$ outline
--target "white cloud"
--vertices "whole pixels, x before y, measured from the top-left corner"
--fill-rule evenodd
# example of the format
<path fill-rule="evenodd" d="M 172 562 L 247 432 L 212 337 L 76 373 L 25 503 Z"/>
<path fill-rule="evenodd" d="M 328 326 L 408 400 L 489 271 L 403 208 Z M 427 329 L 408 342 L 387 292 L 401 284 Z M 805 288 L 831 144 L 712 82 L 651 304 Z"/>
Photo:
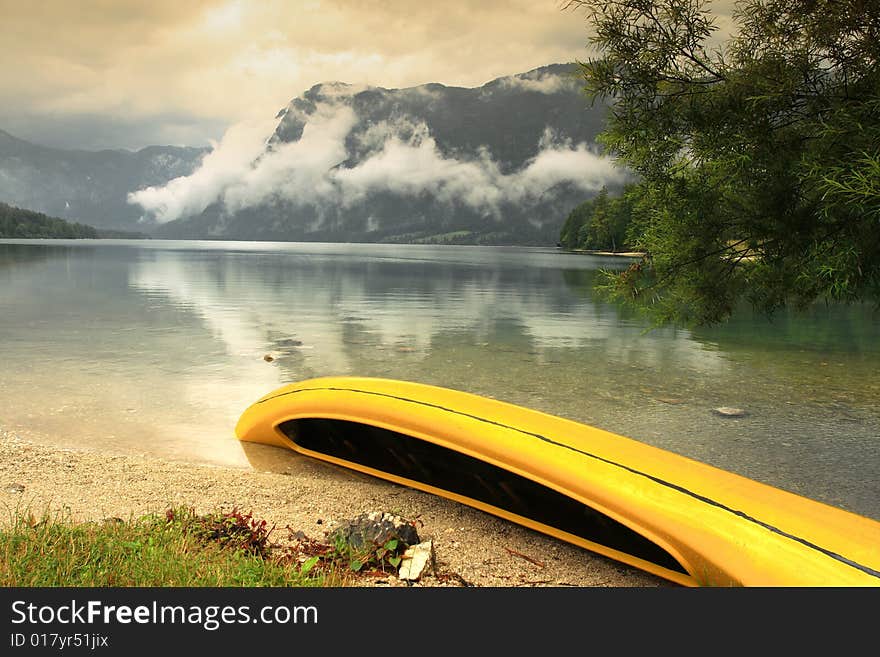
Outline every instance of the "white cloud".
<path fill-rule="evenodd" d="M 336 188 L 332 173 L 335 167 L 348 158 L 344 140 L 358 119 L 350 107 L 343 105 L 320 104 L 311 116 L 299 140 L 274 146 L 245 171 L 238 180 L 233 181 L 222 194 L 225 205 L 232 211 L 255 206 L 276 198 L 303 204 L 311 204 L 323 201 L 333 201 L 336 195 Z"/>
<path fill-rule="evenodd" d="M 191 176 L 175 179 L 163 187 L 146 189 L 129 195 L 129 201 L 140 205 L 161 223 L 198 213 L 217 200 L 232 212 L 279 200 L 301 205 L 349 207 L 381 191 L 407 196 L 429 194 L 442 203 L 463 205 L 486 215 L 501 216 L 503 204 L 533 203 L 564 182 L 592 193 L 611 181 L 623 181 L 623 171 L 583 143 L 575 145 L 558 139 L 547 129 L 538 145 L 539 153 L 520 170 L 505 175 L 485 148 L 472 158 L 445 157 L 425 123 L 405 116 L 373 125 L 355 134 L 359 146 L 368 152 L 353 166 L 343 166 L 350 155 L 345 144 L 359 118 L 345 100 L 351 96 L 340 89 L 308 115 L 300 139 L 263 148 L 270 131 L 265 124 L 240 126 L 230 130 L 216 149 Z"/>
<path fill-rule="evenodd" d="M 275 120 L 269 121 L 244 121 L 229 128 L 219 144 L 214 144 L 213 150 L 206 155 L 200 167 L 189 176 L 175 178 L 163 186 L 150 187 L 128 194 L 128 203 L 140 205 L 160 223 L 201 213 L 212 203 L 216 201 L 225 190 L 245 178 L 252 163 L 265 149 L 267 138 L 274 128 Z"/>
<path fill-rule="evenodd" d="M 527 74 L 505 77 L 500 80 L 500 86 L 510 88 L 515 88 L 545 94 L 551 94 L 566 90 L 579 88 L 581 84 L 577 78 L 569 77 L 546 73 L 542 74 L 531 73 Z"/>
<path fill-rule="evenodd" d="M 497 181 L 500 175 L 497 165 L 486 156 L 479 160 L 463 160 L 443 157 L 424 123 L 402 122 L 396 126 L 386 123 L 379 131 L 388 135 L 380 151 L 354 167 L 334 172 L 333 177 L 339 183 L 343 201 L 347 205 L 360 200 L 372 192 L 389 191 L 404 195 L 414 195 L 426 192 L 447 204 L 457 200 L 478 209 L 497 203 L 500 199 L 497 195 Z M 412 132 L 408 139 L 402 137 L 408 132 Z"/>
<path fill-rule="evenodd" d="M 521 202 L 538 198 L 559 183 L 570 182 L 585 191 L 597 191 L 608 182 L 622 182 L 625 175 L 622 170 L 616 167 L 611 159 L 602 156 L 583 143 L 573 146 L 567 141 L 558 142 L 550 130 L 545 130 L 539 153 L 524 169 L 509 176 L 508 197 L 512 202 Z"/>

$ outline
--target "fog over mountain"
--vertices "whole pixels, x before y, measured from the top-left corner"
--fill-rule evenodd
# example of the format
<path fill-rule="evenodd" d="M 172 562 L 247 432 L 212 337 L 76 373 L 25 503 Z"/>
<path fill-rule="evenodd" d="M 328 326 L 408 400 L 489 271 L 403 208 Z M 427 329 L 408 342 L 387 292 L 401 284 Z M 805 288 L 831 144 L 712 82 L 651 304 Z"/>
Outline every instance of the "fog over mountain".
<path fill-rule="evenodd" d="M 605 106 L 591 107 L 572 65 L 552 65 L 469 89 L 432 84 L 402 89 L 358 87 L 339 82 L 316 84 L 271 118 L 232 126 L 211 152 L 189 149 L 93 153 L 91 157 L 146 162 L 138 176 L 116 181 L 117 198 L 109 199 L 93 191 L 109 187 L 105 178 L 120 168 L 118 164 L 82 172 L 85 155 L 65 156 L 67 180 L 34 190 L 44 170 L 31 162 L 9 160 L 0 141 L 0 200 L 9 200 L 10 188 L 48 214 L 67 194 L 64 217 L 109 227 L 138 229 L 158 237 L 285 240 L 553 244 L 570 209 L 605 186 L 615 187 L 624 183 L 626 173 L 600 154 L 594 139 L 604 124 Z M 84 196 L 114 208 L 98 212 L 81 200 Z M 69 213 L 74 206 L 96 212 L 95 218 Z M 50 172 L 56 181 L 64 177 L 57 166 Z"/>
<path fill-rule="evenodd" d="M 192 173 L 209 149 L 166 146 L 151 146 L 135 152 L 120 150 L 91 151 L 58 149 L 37 145 L 17 138 L 0 129 L 0 202 L 100 228 L 148 231 L 149 225 L 140 222 L 144 210 L 127 203 L 127 195 L 130 191 L 153 185 L 162 185 L 172 179 Z"/>

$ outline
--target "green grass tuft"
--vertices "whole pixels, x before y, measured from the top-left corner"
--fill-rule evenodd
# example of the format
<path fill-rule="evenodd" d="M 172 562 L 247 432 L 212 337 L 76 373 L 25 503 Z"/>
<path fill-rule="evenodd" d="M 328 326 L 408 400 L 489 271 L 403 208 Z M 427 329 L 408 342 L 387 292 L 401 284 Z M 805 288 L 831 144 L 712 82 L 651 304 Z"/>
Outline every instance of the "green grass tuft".
<path fill-rule="evenodd" d="M 45 514 L 37 520 L 30 512 L 16 512 L 5 528 L 0 531 L 0 586 L 10 587 L 63 586 L 106 587 L 214 586 L 259 587 L 334 585 L 333 572 L 315 568 L 274 549 L 265 523 L 235 510 L 198 515 L 192 509 L 176 508 L 157 515 L 149 515 L 127 521 L 73 523 L 67 518 Z"/>

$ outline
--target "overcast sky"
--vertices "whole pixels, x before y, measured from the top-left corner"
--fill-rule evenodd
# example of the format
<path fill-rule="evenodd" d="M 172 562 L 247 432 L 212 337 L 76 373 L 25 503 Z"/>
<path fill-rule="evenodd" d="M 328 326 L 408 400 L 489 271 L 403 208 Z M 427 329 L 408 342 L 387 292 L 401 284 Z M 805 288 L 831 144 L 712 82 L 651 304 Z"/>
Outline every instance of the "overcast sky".
<path fill-rule="evenodd" d="M 588 32 L 583 10 L 563 9 L 564 0 L 452 0 L 419 2 L 391 0 L 0 0 L 0 129 L 36 143 L 65 148 L 140 148 L 149 144 L 206 145 L 221 138 L 228 126 L 248 119 L 266 119 L 315 83 L 335 80 L 395 88 L 434 82 L 472 88 L 500 76 L 523 72 L 547 64 L 586 59 Z"/>

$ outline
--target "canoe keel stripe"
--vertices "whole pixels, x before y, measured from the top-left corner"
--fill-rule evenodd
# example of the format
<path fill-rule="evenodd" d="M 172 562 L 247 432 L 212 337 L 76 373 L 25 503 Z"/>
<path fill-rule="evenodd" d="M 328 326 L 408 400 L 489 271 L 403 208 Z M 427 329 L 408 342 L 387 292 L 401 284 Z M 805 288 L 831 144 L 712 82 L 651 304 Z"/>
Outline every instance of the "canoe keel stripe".
<path fill-rule="evenodd" d="M 264 403 L 277 398 L 304 392 L 322 391 L 355 393 L 380 397 L 432 408 L 526 435 L 550 444 L 627 471 L 633 474 L 644 477 L 656 483 L 732 514 L 819 552 L 835 560 L 874 577 L 880 579 L 880 572 L 813 543 L 751 516 L 745 512 L 731 508 L 724 504 L 666 480 L 623 464 L 552 439 L 546 436 L 500 422 L 429 402 L 376 391 L 334 386 L 312 387 L 290 390 L 264 398 L 256 403 Z M 676 571 L 682 571 L 681 566 L 676 562 Z"/>

